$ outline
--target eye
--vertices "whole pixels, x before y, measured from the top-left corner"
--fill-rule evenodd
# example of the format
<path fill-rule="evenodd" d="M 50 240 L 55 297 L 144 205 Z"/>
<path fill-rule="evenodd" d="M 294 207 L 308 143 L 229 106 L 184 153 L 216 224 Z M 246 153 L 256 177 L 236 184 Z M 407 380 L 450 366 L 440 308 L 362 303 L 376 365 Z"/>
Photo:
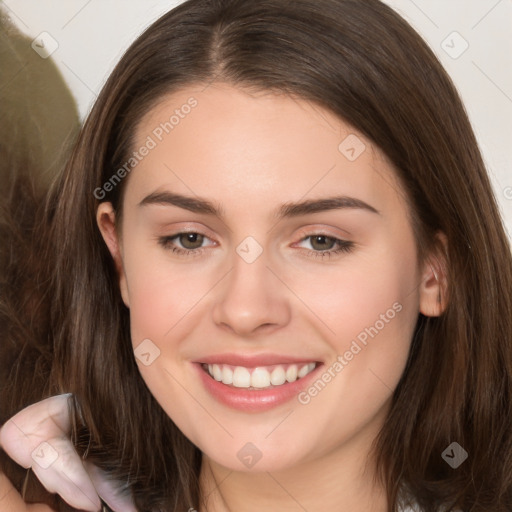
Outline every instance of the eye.
<path fill-rule="evenodd" d="M 307 250 L 307 256 L 315 258 L 323 258 L 327 257 L 330 258 L 341 253 L 348 253 L 354 248 L 354 242 L 343 240 L 323 234 L 312 234 L 303 238 L 300 243 L 310 240 L 310 244 L 313 250 Z"/>
<path fill-rule="evenodd" d="M 205 240 L 209 240 L 209 238 L 202 234 L 197 232 L 181 232 L 174 235 L 162 237 L 158 238 L 158 243 L 167 250 L 171 250 L 175 254 L 186 256 L 196 256 L 202 254 L 204 248 L 203 244 Z M 347 253 L 351 251 L 354 245 L 353 242 L 343 240 L 323 234 L 312 234 L 303 238 L 300 243 L 303 243 L 309 240 L 313 250 L 306 250 L 306 256 L 314 258 L 330 258 L 343 252 Z"/>
<path fill-rule="evenodd" d="M 189 255 L 193 254 L 196 255 L 202 253 L 203 248 L 202 245 L 204 241 L 209 239 L 204 235 L 197 232 L 183 232 L 170 236 L 161 237 L 157 240 L 159 244 L 166 249 L 172 250 L 172 252 L 181 255 Z M 175 246 L 177 241 L 182 247 Z"/>

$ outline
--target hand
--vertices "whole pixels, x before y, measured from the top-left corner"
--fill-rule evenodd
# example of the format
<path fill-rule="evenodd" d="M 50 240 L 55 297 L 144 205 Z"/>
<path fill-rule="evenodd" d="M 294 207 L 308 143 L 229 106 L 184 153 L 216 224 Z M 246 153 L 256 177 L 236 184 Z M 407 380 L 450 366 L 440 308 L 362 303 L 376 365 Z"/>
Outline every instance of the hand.
<path fill-rule="evenodd" d="M 136 512 L 136 508 L 130 498 L 120 496 L 115 483 L 106 477 L 105 473 L 94 465 L 80 458 L 74 448 L 69 438 L 71 428 L 68 407 L 69 393 L 48 398 L 23 409 L 5 423 L 0 430 L 0 445 L 9 456 L 22 467 L 31 468 L 40 481 L 49 492 L 58 494 L 70 505 L 81 510 L 96 512 L 101 508 L 100 498 L 115 512 Z"/>

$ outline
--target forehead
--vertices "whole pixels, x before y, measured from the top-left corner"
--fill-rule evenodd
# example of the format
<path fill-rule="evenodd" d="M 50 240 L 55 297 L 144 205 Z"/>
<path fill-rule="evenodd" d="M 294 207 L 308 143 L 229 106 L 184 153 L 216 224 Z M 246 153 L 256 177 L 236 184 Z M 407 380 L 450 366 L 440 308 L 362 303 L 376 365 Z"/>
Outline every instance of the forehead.
<path fill-rule="evenodd" d="M 127 194 L 135 201 L 156 190 L 165 188 L 182 193 L 217 198 L 221 203 L 225 200 L 234 206 L 238 202 L 246 210 L 263 207 L 286 200 L 297 200 L 306 196 L 313 198 L 336 192 L 357 196 L 379 209 L 403 195 L 394 170 L 383 153 L 361 134 L 330 111 L 304 99 L 268 92 L 250 92 L 225 84 L 212 84 L 185 88 L 162 98 L 144 117 L 136 129 L 134 151 L 148 148 L 130 175 Z"/>

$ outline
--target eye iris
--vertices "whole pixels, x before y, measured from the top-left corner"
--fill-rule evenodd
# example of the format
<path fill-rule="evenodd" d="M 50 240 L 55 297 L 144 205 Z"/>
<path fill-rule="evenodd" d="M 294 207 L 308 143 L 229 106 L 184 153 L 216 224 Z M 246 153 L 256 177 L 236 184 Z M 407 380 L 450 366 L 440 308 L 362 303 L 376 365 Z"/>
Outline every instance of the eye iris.
<path fill-rule="evenodd" d="M 334 243 L 334 240 L 324 235 L 317 235 L 312 237 L 311 242 L 312 247 L 316 249 L 322 250 L 331 249 Z M 327 247 L 324 244 L 322 247 L 322 243 L 325 244 L 326 240 L 332 242 L 329 244 L 327 241 L 327 245 L 331 246 Z M 320 239 L 320 247 L 315 247 L 316 242 L 319 241 Z"/>
<path fill-rule="evenodd" d="M 182 234 L 181 234 L 179 239 L 181 244 L 187 249 L 196 249 L 201 247 L 203 240 L 203 235 L 202 235 L 198 233 L 184 233 Z M 191 247 L 187 245 L 188 243 L 197 244 L 196 246 Z"/>

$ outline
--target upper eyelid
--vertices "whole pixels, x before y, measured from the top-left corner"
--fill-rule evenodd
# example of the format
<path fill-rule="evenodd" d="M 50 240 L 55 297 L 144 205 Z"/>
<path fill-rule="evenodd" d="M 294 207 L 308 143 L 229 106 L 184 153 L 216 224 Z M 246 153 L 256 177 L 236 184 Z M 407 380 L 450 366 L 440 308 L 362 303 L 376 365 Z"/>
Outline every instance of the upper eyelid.
<path fill-rule="evenodd" d="M 305 228 L 303 227 L 297 229 L 299 230 L 294 229 L 294 231 L 298 231 L 299 235 L 306 236 L 319 235 L 323 235 L 344 240 L 346 236 L 351 238 L 352 234 L 348 231 L 340 227 L 336 227 L 332 226 L 328 227 L 316 227 L 314 226 Z M 176 236 L 183 233 L 198 233 L 211 239 L 215 239 L 215 237 L 210 235 L 211 229 L 207 227 L 196 228 L 192 226 L 190 227 L 178 227 L 174 234 L 167 236 L 170 237 Z M 329 230 L 336 230 L 343 233 L 341 234 L 333 233 Z M 166 236 L 164 233 L 163 236 Z"/>
<path fill-rule="evenodd" d="M 342 232 L 343 230 L 343 235 L 334 234 L 327 228 L 322 228 L 318 227 L 318 228 L 312 227 L 314 228 L 300 228 L 298 232 L 300 236 L 304 237 L 317 235 L 320 236 L 325 236 L 341 240 L 345 240 L 351 236 L 349 232 L 340 228 L 335 228 Z M 335 229 L 334 227 L 329 229 Z"/>
<path fill-rule="evenodd" d="M 344 233 L 347 237 L 352 234 L 344 228 L 323 223 L 312 223 L 304 227 L 295 228 L 292 230 L 302 233 L 310 233 L 325 232 L 331 230 L 336 230 Z M 163 229 L 167 229 L 174 231 L 176 228 L 175 234 L 178 234 L 186 232 L 205 234 L 205 232 L 211 232 L 213 231 L 202 223 L 193 222 L 189 224 L 199 224 L 200 228 L 193 225 L 183 226 L 179 226 L 173 229 L 170 224 L 166 226 L 162 226 Z M 179 224 L 186 224 L 184 223 L 176 223 Z M 336 234 L 331 236 L 337 236 Z"/>
<path fill-rule="evenodd" d="M 350 231 L 342 227 L 323 222 L 313 222 L 309 223 L 305 223 L 308 227 L 293 227 L 293 232 L 298 232 L 300 234 L 305 234 L 302 236 L 310 236 L 316 234 L 321 234 L 341 240 L 348 240 L 353 236 Z M 171 223 L 162 225 L 158 228 L 164 230 L 168 229 L 173 231 L 177 229 L 174 236 L 181 233 L 198 233 L 208 237 L 213 240 L 215 240 L 214 230 L 207 226 L 201 221 L 192 221 L 186 222 Z M 171 227 L 177 223 L 179 227 Z M 165 236 L 165 232 L 162 232 L 162 236 Z M 179 224 L 184 224 L 183 228 Z"/>

